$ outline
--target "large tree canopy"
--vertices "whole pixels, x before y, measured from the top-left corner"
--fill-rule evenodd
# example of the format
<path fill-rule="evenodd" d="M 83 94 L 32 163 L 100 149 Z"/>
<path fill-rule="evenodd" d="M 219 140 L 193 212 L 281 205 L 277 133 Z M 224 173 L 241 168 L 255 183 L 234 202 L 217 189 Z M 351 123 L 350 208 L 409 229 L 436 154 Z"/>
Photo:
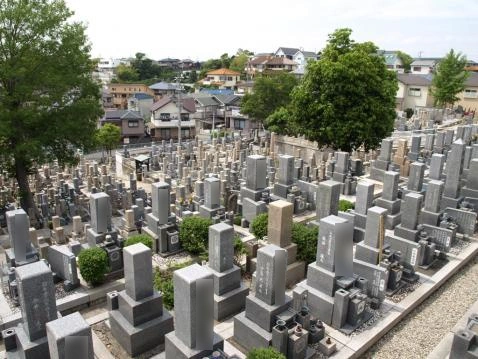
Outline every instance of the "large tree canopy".
<path fill-rule="evenodd" d="M 298 81 L 294 75 L 286 72 L 280 72 L 279 74 L 259 77 L 255 81 L 252 94 L 246 94 L 243 99 L 241 105 L 241 112 L 255 119 L 264 121 L 269 116 L 281 107 L 287 106 L 290 102 L 290 97 L 292 90 L 298 83 Z"/>
<path fill-rule="evenodd" d="M 382 139 L 392 133 L 395 114 L 395 98 L 398 87 L 395 73 L 387 70 L 383 57 L 377 54 L 377 48 L 372 42 L 358 43 L 354 42 L 350 37 L 352 31 L 348 29 L 339 29 L 329 36 L 328 43 L 322 53 L 320 60 L 312 62 L 308 65 L 307 70 L 302 82 L 293 90 L 291 106 L 289 110 L 298 132 L 311 140 L 317 141 L 320 146 L 326 146 L 347 151 L 363 146 L 367 149 L 377 147 Z"/>
<path fill-rule="evenodd" d="M 439 64 L 435 75 L 432 81 L 432 93 L 436 106 L 441 106 L 452 105 L 459 100 L 458 93 L 462 92 L 465 88 L 465 84 L 468 74 L 465 70 L 465 66 L 467 61 L 466 57 L 460 53 L 455 53 L 453 49 L 452 49 Z"/>
<path fill-rule="evenodd" d="M 63 0 L 2 0 L 0 4 L 0 150 L 2 167 L 15 176 L 19 184 L 21 205 L 26 210 L 34 207 L 28 184 L 27 177 L 36 166 L 55 159 L 62 163 L 75 162 L 75 148 L 84 148 L 93 143 L 93 136 L 98 118 L 101 114 L 99 85 L 90 77 L 94 66 L 89 54 L 90 49 L 85 33 L 85 28 L 82 24 L 69 21 L 72 13 L 66 6 Z"/>

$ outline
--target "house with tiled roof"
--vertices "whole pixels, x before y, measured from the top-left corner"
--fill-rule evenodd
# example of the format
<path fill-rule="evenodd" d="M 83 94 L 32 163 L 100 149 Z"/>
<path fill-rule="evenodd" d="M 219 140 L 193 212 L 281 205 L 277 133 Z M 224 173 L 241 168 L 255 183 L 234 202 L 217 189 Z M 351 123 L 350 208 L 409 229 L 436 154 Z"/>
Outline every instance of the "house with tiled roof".
<path fill-rule="evenodd" d="M 300 49 L 298 48 L 280 47 L 279 47 L 277 51 L 274 53 L 275 57 L 284 57 L 289 59 L 292 60 L 294 56 Z"/>
<path fill-rule="evenodd" d="M 204 85 L 209 85 L 216 86 L 221 89 L 236 89 L 237 84 L 240 80 L 240 73 L 226 68 L 222 68 L 220 69 L 212 70 L 206 73 L 206 78 L 200 81 Z"/>
<path fill-rule="evenodd" d="M 124 110 L 106 110 L 104 115 L 102 119 L 100 119 L 100 127 L 108 123 L 118 126 L 121 130 L 121 134 L 122 138 L 139 138 L 145 136 L 145 130 L 144 119 L 138 111 Z"/>
<path fill-rule="evenodd" d="M 193 98 L 189 97 L 182 97 L 181 100 L 176 96 L 165 96 L 151 106 L 151 119 L 147 129 L 148 133 L 156 140 L 163 140 L 178 139 L 179 127 L 179 112 L 181 115 L 181 138 L 184 139 L 194 138 L 195 134 L 195 122 L 192 116 L 196 111 L 196 107 Z"/>
<path fill-rule="evenodd" d="M 308 62 L 310 61 L 314 61 L 319 59 L 319 57 L 317 53 L 311 51 L 299 50 L 293 56 L 292 60 L 298 64 L 297 68 L 295 69 L 296 73 L 304 73 Z"/>
<path fill-rule="evenodd" d="M 411 64 L 411 72 L 412 74 L 416 74 L 425 75 L 433 73 L 439 63 L 442 59 L 443 58 L 416 58 Z"/>
<path fill-rule="evenodd" d="M 396 97 L 396 106 L 398 110 L 404 110 L 408 108 L 431 107 L 434 101 L 430 91 L 432 80 L 431 75 L 427 75 L 409 74 L 410 73 L 403 74 L 397 73 L 398 89 Z"/>
<path fill-rule="evenodd" d="M 474 111 L 475 113 L 478 109 L 478 73 L 474 72 L 470 72 L 465 82 L 465 88 L 462 93 L 458 94 L 459 100 L 455 105 L 461 105 L 466 112 Z"/>
<path fill-rule="evenodd" d="M 379 50 L 379 54 L 384 58 L 386 65 L 387 69 L 394 71 L 398 73 L 404 73 L 404 66 L 403 62 L 398 55 L 398 51 Z"/>

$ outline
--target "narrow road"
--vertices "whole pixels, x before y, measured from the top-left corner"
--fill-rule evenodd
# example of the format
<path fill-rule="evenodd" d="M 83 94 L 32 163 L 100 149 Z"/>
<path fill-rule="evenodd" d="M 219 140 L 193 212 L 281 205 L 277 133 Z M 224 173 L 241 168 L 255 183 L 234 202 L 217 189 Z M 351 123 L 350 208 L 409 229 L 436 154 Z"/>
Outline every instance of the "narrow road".
<path fill-rule="evenodd" d="M 449 330 L 454 326 L 472 304 L 478 300 L 478 255 L 451 278 L 440 288 L 376 343 L 363 357 L 367 359 L 394 359 L 398 358 L 405 359 L 417 359 L 426 358 Z"/>

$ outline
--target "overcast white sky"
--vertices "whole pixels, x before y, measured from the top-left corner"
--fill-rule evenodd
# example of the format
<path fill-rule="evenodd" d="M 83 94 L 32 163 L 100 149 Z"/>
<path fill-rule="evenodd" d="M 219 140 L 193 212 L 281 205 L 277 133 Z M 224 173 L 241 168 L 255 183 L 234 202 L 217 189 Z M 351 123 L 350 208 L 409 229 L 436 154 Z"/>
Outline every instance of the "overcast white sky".
<path fill-rule="evenodd" d="M 88 33 L 92 46 L 92 55 L 96 57 L 128 57 L 142 51 L 155 60 L 168 57 L 202 60 L 219 57 L 223 53 L 234 54 L 238 48 L 248 49 L 255 52 L 274 52 L 279 46 L 303 48 L 312 51 L 318 51 L 324 47 L 328 34 L 341 27 L 350 27 L 353 31 L 352 37 L 357 41 L 372 41 L 382 49 L 404 51 L 417 58 L 421 51 L 422 57 L 443 56 L 451 47 L 466 54 L 469 59 L 478 61 L 478 0 L 292 0 L 181 0 L 66 0 L 67 4 L 75 13 L 74 19 L 85 22 L 88 26 Z"/>

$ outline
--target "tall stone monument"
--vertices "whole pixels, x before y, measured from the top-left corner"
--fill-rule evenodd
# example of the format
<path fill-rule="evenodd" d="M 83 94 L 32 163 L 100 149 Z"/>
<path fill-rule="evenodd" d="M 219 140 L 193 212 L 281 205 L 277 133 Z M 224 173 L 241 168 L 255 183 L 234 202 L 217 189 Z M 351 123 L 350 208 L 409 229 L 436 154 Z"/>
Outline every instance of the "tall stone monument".
<path fill-rule="evenodd" d="M 112 335 L 131 356 L 135 356 L 153 348 L 158 345 L 164 343 L 165 334 L 173 331 L 173 319 L 169 312 L 163 308 L 162 294 L 153 289 L 152 266 L 151 250 L 141 242 L 124 248 L 123 253 L 124 258 L 125 290 L 115 294 L 109 294 L 114 303 L 109 310 L 109 315 Z"/>

